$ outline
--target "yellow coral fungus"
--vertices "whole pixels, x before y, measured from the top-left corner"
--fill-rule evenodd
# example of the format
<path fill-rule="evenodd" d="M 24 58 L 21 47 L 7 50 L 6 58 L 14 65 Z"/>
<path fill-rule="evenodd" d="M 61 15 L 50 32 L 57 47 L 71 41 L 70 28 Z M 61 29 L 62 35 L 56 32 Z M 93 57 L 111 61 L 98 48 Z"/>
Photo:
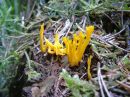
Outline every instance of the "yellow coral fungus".
<path fill-rule="evenodd" d="M 71 40 L 66 37 L 63 38 L 63 42 L 65 43 L 67 56 L 68 56 L 68 61 L 70 62 L 70 66 L 73 67 L 74 66 L 78 66 L 78 64 L 81 60 L 85 50 L 90 41 L 92 33 L 94 30 L 94 26 L 90 26 L 86 27 L 86 34 L 84 34 L 81 32 L 80 31 L 78 35 L 76 34 L 73 35 L 73 39 Z"/>
<path fill-rule="evenodd" d="M 45 38 L 46 44 L 48 49 L 48 53 L 52 54 L 56 53 L 54 51 L 54 46 L 49 40 Z"/>
<path fill-rule="evenodd" d="M 55 40 L 54 45 L 47 39 L 45 37 L 46 44 L 48 48 L 48 53 L 52 54 L 61 55 L 65 55 L 66 54 L 66 50 L 62 44 L 60 44 L 59 39 L 59 37 L 57 33 L 55 36 Z"/>
<path fill-rule="evenodd" d="M 82 33 L 84 32 L 79 32 L 79 34 L 73 34 L 73 39 L 68 39 L 67 37 L 63 37 L 63 41 L 65 45 L 65 47 L 59 42 L 59 38 L 58 34 L 55 35 L 54 44 L 49 41 L 48 39 L 44 38 L 44 25 L 42 23 L 40 30 L 40 48 L 42 52 L 45 52 L 47 48 L 48 49 L 48 53 L 53 54 L 59 55 L 63 55 L 67 54 L 68 58 L 68 62 L 69 61 L 71 67 L 75 66 L 79 66 L 78 65 L 81 60 L 85 50 L 87 46 L 88 45 L 91 38 L 92 33 L 94 30 L 94 26 L 90 26 L 86 27 L 86 34 Z M 46 43 L 44 45 L 44 41 L 42 40 L 46 39 L 45 40 Z"/>
<path fill-rule="evenodd" d="M 84 41 L 83 40 L 82 41 L 83 37 L 82 33 L 80 36 L 82 35 L 82 37 L 80 37 L 80 40 L 81 40 L 79 45 L 77 49 L 78 49 L 78 53 L 80 53 L 79 56 L 79 62 L 82 58 L 83 54 L 91 39 L 92 32 L 94 31 L 94 26 L 89 26 L 87 27 L 86 28 L 86 33 Z"/>
<path fill-rule="evenodd" d="M 88 79 L 90 80 L 91 78 L 91 74 L 90 69 L 92 56 L 91 54 L 88 58 L 87 63 L 88 67 L 87 68 Z"/>
<path fill-rule="evenodd" d="M 58 34 L 55 35 L 55 40 L 54 44 L 50 42 L 50 41 L 44 37 L 44 24 L 42 24 L 40 28 L 40 48 L 42 52 L 45 52 L 47 48 L 48 49 L 48 53 L 52 54 L 61 55 L 65 55 L 66 53 L 66 48 L 64 48 L 64 47 L 61 43 L 60 45 L 59 38 Z M 44 46 L 44 38 L 45 38 L 45 42 L 46 42 Z"/>
<path fill-rule="evenodd" d="M 57 56 L 58 55 L 65 55 L 66 53 L 65 49 L 63 45 L 63 43 L 62 45 L 59 41 L 59 37 L 57 33 L 55 36 L 55 37 L 54 50 Z"/>
<path fill-rule="evenodd" d="M 46 50 L 46 45 L 44 45 L 44 24 L 42 24 L 40 28 L 40 48 L 42 52 L 45 52 Z"/>

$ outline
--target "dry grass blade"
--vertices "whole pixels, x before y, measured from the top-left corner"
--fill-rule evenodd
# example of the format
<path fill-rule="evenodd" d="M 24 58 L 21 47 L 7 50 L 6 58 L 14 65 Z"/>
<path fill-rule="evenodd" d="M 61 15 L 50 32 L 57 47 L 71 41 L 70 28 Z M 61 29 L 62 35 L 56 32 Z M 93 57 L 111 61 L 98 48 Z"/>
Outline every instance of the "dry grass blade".
<path fill-rule="evenodd" d="M 101 81 L 100 74 L 101 76 L 100 71 L 100 69 L 99 69 L 98 70 L 97 74 L 98 76 L 98 80 L 101 93 L 101 96 L 104 97 L 105 97 L 102 84 Z M 100 63 L 98 63 L 98 68 L 99 68 L 100 68 Z"/>
<path fill-rule="evenodd" d="M 66 32 L 71 24 L 70 20 L 68 20 L 70 19 L 66 20 L 64 28 L 59 32 L 59 37 L 64 36 L 65 32 Z"/>
<path fill-rule="evenodd" d="M 102 97 L 105 97 L 104 93 L 105 91 L 108 97 L 112 97 L 112 94 L 111 96 L 107 88 L 102 76 L 101 73 L 100 63 L 98 63 L 98 79 L 101 91 L 101 93 Z M 103 90 L 104 90 L 104 91 L 103 92 Z"/>
<path fill-rule="evenodd" d="M 129 94 L 130 92 L 130 86 L 119 81 L 116 81 L 119 85 L 125 89 Z"/>

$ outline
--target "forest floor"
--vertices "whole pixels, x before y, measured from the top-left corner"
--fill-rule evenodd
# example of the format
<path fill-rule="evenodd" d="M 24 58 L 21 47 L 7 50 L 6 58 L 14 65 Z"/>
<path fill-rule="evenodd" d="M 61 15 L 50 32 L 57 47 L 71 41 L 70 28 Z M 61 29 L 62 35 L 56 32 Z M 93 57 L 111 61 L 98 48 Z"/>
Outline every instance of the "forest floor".
<path fill-rule="evenodd" d="M 28 0 L 27 9 L 22 13 L 25 15 L 20 15 L 21 19 L 15 23 L 13 18 L 11 17 L 3 17 L 5 21 L 0 22 L 2 25 L 0 29 L 1 33 L 0 44 L 2 48 L 0 50 L 0 70 L 1 74 L 0 83 L 1 83 L 0 90 L 0 97 L 130 97 L 130 74 L 129 76 L 130 65 L 130 4 L 127 0 L 122 2 L 109 0 L 112 2 L 100 2 L 93 0 L 91 0 L 96 2 L 87 2 L 84 0 L 66 0 L 62 1 L 58 0 L 53 0 L 48 2 L 36 1 Z M 49 53 L 48 49 L 42 52 L 40 43 L 41 39 L 40 31 L 42 23 L 44 23 L 44 37 L 43 44 L 46 44 L 45 41 L 47 38 L 53 45 L 55 41 L 55 35 L 58 34 L 60 43 L 64 46 L 63 37 L 69 37 L 69 39 L 74 39 L 74 34 L 79 35 L 79 32 L 86 33 L 86 26 L 94 26 L 94 30 L 91 36 L 89 43 L 85 48 L 81 45 L 81 48 L 86 49 L 83 53 L 82 58 L 78 63 L 78 65 L 74 65 L 72 66 L 68 57 L 69 53 L 61 55 Z M 80 56 L 81 50 L 75 55 L 71 54 L 71 60 L 77 61 L 75 56 Z M 13 26 L 11 21 L 7 21 L 7 20 L 13 20 Z M 74 48 L 74 44 L 73 46 L 68 49 Z M 19 33 L 11 33 L 15 31 Z M 93 58 L 89 59 L 91 55 Z M 15 24 L 17 25 L 14 27 Z M 31 3 L 28 2 L 31 1 Z"/>

